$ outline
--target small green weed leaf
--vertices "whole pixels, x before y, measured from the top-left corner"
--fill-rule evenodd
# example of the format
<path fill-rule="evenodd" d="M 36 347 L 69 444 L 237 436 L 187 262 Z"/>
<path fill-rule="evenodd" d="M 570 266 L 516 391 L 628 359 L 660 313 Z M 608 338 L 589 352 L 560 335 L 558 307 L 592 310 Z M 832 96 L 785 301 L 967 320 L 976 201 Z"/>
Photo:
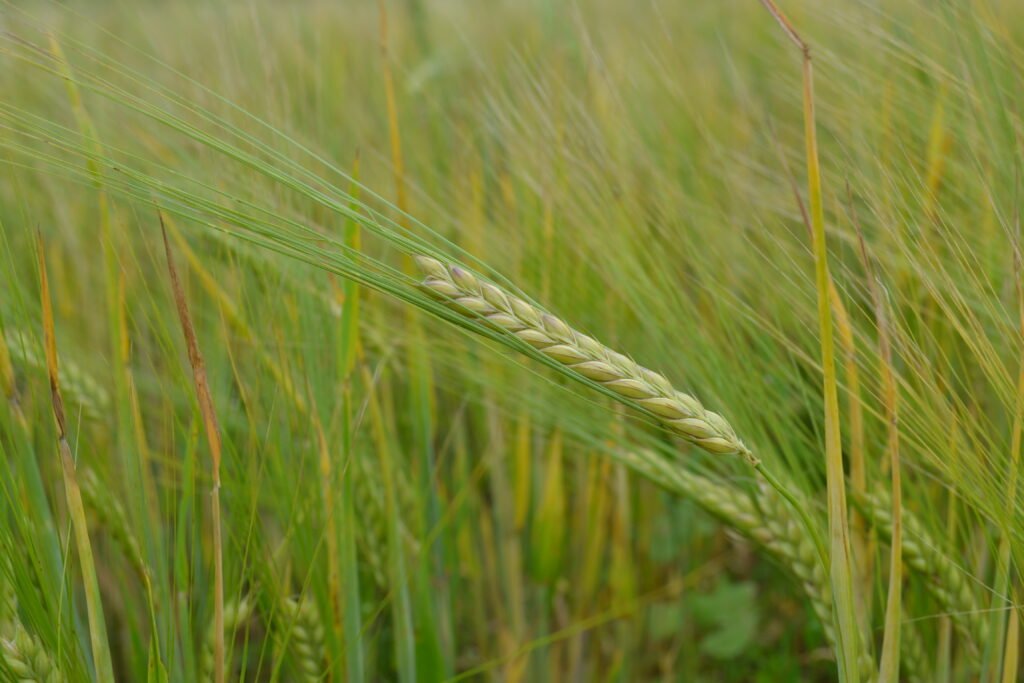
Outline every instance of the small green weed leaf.
<path fill-rule="evenodd" d="M 747 649 L 754 641 L 760 620 L 756 599 L 756 587 L 752 582 L 732 583 L 722 580 L 711 593 L 693 597 L 692 602 L 695 616 L 700 623 L 712 629 L 702 641 L 700 647 L 703 652 L 717 659 L 724 660 L 733 659 Z"/>

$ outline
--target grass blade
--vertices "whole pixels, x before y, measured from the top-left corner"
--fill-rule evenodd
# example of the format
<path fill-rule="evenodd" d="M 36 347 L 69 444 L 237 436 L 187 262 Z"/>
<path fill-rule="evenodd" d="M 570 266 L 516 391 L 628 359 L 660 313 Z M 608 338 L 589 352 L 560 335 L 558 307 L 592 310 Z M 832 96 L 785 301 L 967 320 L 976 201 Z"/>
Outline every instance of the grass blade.
<path fill-rule="evenodd" d="M 192 370 L 195 391 L 206 432 L 211 458 L 212 489 L 211 494 L 211 515 L 214 561 L 214 619 L 211 626 L 213 639 L 212 650 L 213 683 L 225 683 L 225 638 L 223 556 L 221 530 L 220 490 L 221 438 L 207 377 L 204 361 L 200 351 L 188 307 L 175 265 L 166 229 L 161 215 L 161 228 L 170 279 L 180 324 L 186 341 L 189 362 Z"/>
<path fill-rule="evenodd" d="M 106 630 L 102 602 L 81 492 L 77 479 L 75 461 L 67 440 L 66 418 L 60 388 L 54 321 L 46 265 L 44 246 L 40 236 L 38 243 L 38 249 L 45 353 L 51 393 L 52 406 L 58 429 L 58 442 L 67 504 L 81 565 L 88 617 L 92 652 L 97 679 L 102 683 L 113 683 L 113 665 Z"/>
<path fill-rule="evenodd" d="M 822 372 L 822 388 L 825 406 L 825 450 L 830 547 L 829 562 L 835 612 L 839 677 L 843 683 L 855 683 L 861 680 L 858 659 L 859 648 L 850 539 L 841 438 L 830 285 L 820 167 L 818 152 L 813 83 L 813 69 L 809 48 L 789 21 L 772 0 L 761 1 L 802 55 L 803 103 L 808 189 L 814 253 Z"/>
<path fill-rule="evenodd" d="M 902 493 L 899 432 L 899 398 L 894 369 L 886 303 L 880 291 L 866 247 L 858 225 L 858 237 L 861 256 L 868 280 L 868 287 L 874 307 L 878 334 L 881 385 L 887 436 L 886 446 L 889 462 L 892 489 L 891 506 L 891 551 L 883 642 L 879 665 L 879 683 L 897 683 L 900 679 L 900 647 L 901 639 L 903 568 Z"/>

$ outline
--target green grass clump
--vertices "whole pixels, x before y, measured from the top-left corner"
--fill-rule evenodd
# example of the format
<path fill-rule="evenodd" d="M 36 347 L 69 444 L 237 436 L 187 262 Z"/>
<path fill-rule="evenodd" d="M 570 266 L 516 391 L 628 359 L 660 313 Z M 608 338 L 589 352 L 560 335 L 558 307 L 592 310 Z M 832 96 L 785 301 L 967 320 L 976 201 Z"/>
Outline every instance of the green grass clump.
<path fill-rule="evenodd" d="M 1018 489 L 1024 417 L 1020 202 L 1022 8 L 1015 3 L 820 3 L 796 0 L 729 3 L 556 3 L 296 2 L 60 3 L 0 2 L 0 557 L 0 678 L 17 680 L 278 681 L 605 680 L 1016 681 L 1024 508 Z"/>

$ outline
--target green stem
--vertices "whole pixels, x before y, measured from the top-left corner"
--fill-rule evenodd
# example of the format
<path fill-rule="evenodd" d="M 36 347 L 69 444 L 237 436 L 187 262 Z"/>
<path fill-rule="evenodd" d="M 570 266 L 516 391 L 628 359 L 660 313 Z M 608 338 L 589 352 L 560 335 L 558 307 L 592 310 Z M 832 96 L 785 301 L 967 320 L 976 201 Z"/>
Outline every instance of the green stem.
<path fill-rule="evenodd" d="M 795 495 L 778 480 L 760 461 L 753 466 L 760 474 L 790 505 L 796 512 L 815 545 L 824 568 L 827 574 L 830 564 L 828 555 L 818 529 L 811 519 L 806 509 L 798 500 Z"/>

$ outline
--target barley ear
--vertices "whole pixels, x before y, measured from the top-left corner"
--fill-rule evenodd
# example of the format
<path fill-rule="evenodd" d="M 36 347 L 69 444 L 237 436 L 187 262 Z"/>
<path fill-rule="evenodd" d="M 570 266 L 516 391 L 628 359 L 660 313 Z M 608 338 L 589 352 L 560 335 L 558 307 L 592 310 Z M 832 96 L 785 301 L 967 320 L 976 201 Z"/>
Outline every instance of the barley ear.
<path fill-rule="evenodd" d="M 212 620 L 208 626 L 204 640 L 200 664 L 200 680 L 206 683 L 213 682 L 215 674 L 215 651 L 218 641 L 228 643 L 232 642 L 236 633 L 242 628 L 252 615 L 254 611 L 254 605 L 250 599 L 244 597 L 237 601 L 226 603 L 223 608 L 223 631 L 217 633 L 216 620 Z"/>
<path fill-rule="evenodd" d="M 915 515 L 908 510 L 902 510 L 903 531 L 901 547 L 905 563 L 911 571 L 925 578 L 925 586 L 944 611 L 948 614 L 967 647 L 968 656 L 976 663 L 980 663 L 981 651 L 990 640 L 990 628 L 981 602 L 973 587 L 966 571 L 943 551 L 941 543 L 929 533 Z M 855 501 L 873 526 L 885 538 L 891 540 L 893 525 L 891 505 L 887 492 L 875 492 Z"/>
<path fill-rule="evenodd" d="M 101 422 L 110 412 L 111 399 L 108 393 L 98 381 L 71 359 L 62 357 L 60 361 L 60 389 L 67 403 L 81 409 L 83 416 L 92 421 Z M 16 369 L 46 372 L 46 358 L 36 349 L 36 344 L 25 332 L 15 329 L 6 329 L 0 337 L 0 387 L 11 401 L 17 399 L 14 370 Z"/>
<path fill-rule="evenodd" d="M 325 679 L 326 671 L 325 667 L 326 657 L 324 642 L 324 625 L 314 602 L 309 597 L 300 601 L 289 597 L 283 601 L 281 609 L 294 664 L 300 673 L 299 680 L 308 683 L 316 683 Z"/>
<path fill-rule="evenodd" d="M 675 434 L 711 453 L 742 455 L 756 465 L 757 460 L 737 436 L 735 430 L 721 415 L 705 409 L 695 397 L 676 390 L 663 375 L 641 366 L 626 356 L 575 330 L 560 319 L 478 277 L 460 266 L 448 266 L 428 256 L 416 256 L 416 263 L 425 276 L 420 287 L 467 318 L 480 321 L 501 333 L 512 336 L 581 377 L 601 385 L 626 401 L 645 410 Z"/>
<path fill-rule="evenodd" d="M 12 569 L 9 558 L 0 561 L 0 622 L 0 657 L 6 669 L 17 681 L 34 681 L 40 683 L 63 683 L 65 679 L 48 651 L 39 639 L 27 631 L 22 624 L 18 615 L 18 604 L 17 595 L 13 584 L 9 579 L 12 575 Z"/>
<path fill-rule="evenodd" d="M 830 584 L 814 541 L 809 537 L 801 520 L 794 518 L 791 506 L 773 487 L 763 483 L 756 496 L 683 468 L 652 451 L 619 451 L 612 457 L 637 473 L 669 491 L 689 498 L 736 533 L 755 543 L 772 556 L 799 582 L 808 600 L 808 604 L 822 626 L 827 641 L 833 647 L 837 646 Z M 906 628 L 902 642 L 904 673 L 909 681 L 916 683 L 933 680 L 926 649 L 916 630 Z M 858 658 L 861 667 L 870 672 L 873 659 L 867 642 L 862 642 Z"/>
<path fill-rule="evenodd" d="M 23 628 L 18 626 L 11 637 L 4 636 L 0 637 L 0 652 L 8 670 L 18 681 L 44 683 L 62 683 L 66 680 L 54 663 L 49 653 L 38 638 L 30 634 Z"/>

